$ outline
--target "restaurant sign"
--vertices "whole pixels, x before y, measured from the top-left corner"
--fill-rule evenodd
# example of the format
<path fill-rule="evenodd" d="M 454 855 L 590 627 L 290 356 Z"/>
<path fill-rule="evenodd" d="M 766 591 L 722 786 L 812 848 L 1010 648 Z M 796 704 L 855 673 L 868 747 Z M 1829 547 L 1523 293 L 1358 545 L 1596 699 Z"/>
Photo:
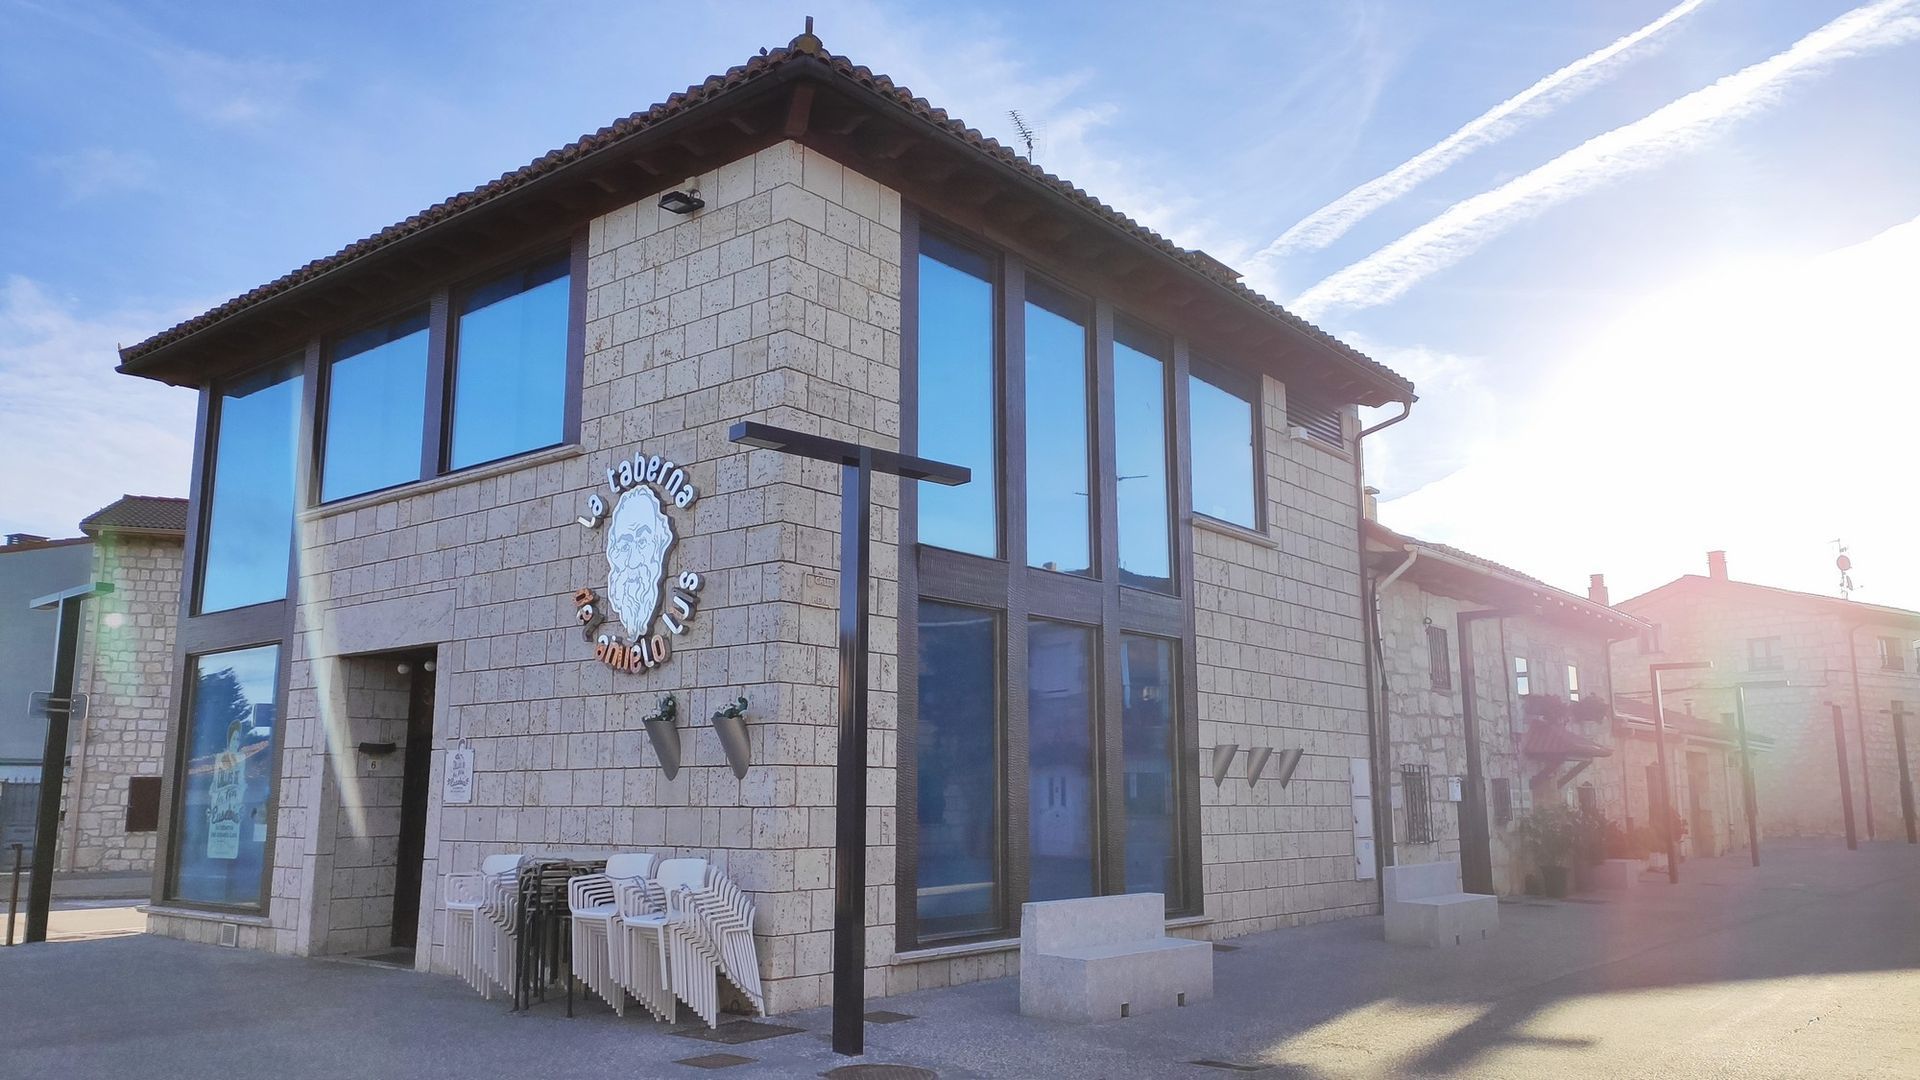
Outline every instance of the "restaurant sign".
<path fill-rule="evenodd" d="M 691 569 L 672 574 L 670 560 L 677 537 L 668 506 L 688 511 L 700 495 L 679 464 L 660 456 L 638 452 L 606 470 L 607 494 L 596 491 L 587 498 L 586 512 L 575 521 L 591 531 L 604 529 L 608 571 L 603 592 L 584 586 L 572 596 L 585 639 L 593 643 L 596 659 L 616 670 L 636 673 L 654 669 L 671 659 L 672 639 L 684 633 L 697 609 L 702 577 Z"/>

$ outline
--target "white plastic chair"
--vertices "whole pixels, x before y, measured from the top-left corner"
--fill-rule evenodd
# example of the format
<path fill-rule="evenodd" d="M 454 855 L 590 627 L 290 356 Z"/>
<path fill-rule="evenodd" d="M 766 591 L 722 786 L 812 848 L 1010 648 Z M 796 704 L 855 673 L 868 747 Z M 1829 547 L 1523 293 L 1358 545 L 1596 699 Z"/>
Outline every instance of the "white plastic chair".
<path fill-rule="evenodd" d="M 703 889 L 708 869 L 706 859 L 678 858 L 659 862 L 653 882 L 640 881 L 628 882 L 619 889 L 618 899 L 624 956 L 622 970 L 625 987 L 659 1020 L 670 1023 L 677 1019 L 677 1005 L 670 974 L 666 932 L 668 918 L 662 897 L 677 890 Z"/>
<path fill-rule="evenodd" d="M 515 939 L 518 933 L 519 901 L 519 879 L 524 857 L 516 855 L 508 869 L 487 875 L 487 865 L 483 862 L 481 906 L 475 920 L 474 964 L 480 979 L 482 997 L 489 1000 L 494 986 L 512 995 L 516 971 Z"/>
<path fill-rule="evenodd" d="M 615 948 L 614 924 L 619 920 L 618 891 L 620 884 L 651 879 L 658 861 L 656 855 L 644 854 L 614 854 L 607 859 L 604 873 L 577 877 L 568 882 L 572 970 L 591 991 L 610 1003 L 617 1015 L 623 1016 L 627 995 L 623 988 L 624 950 Z"/>
<path fill-rule="evenodd" d="M 702 890 L 680 889 L 665 892 L 668 949 L 670 953 L 671 987 L 676 998 L 687 1003 L 712 1028 L 717 1027 L 719 980 L 723 974 L 748 1000 L 755 1013 L 766 1014 L 752 929 L 754 908 L 751 900 L 725 873 L 711 868 Z"/>
<path fill-rule="evenodd" d="M 479 873 L 458 873 L 448 875 L 445 890 L 445 904 L 448 914 L 447 958 L 455 971 L 477 991 L 489 995 L 489 987 L 477 961 L 480 949 L 480 912 L 486 903 L 490 892 L 489 882 L 502 874 L 514 875 L 523 856 L 516 853 L 484 857 Z"/>

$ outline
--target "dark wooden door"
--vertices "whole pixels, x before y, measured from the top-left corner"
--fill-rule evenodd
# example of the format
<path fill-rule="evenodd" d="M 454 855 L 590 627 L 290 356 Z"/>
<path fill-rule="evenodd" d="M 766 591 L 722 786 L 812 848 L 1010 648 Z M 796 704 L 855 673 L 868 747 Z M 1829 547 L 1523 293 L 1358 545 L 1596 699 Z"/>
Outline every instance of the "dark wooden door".
<path fill-rule="evenodd" d="M 423 867 L 433 731 L 434 675 L 421 659 L 413 662 L 411 693 L 403 761 L 402 801 L 395 873 L 392 944 L 397 947 L 415 947 Z"/>

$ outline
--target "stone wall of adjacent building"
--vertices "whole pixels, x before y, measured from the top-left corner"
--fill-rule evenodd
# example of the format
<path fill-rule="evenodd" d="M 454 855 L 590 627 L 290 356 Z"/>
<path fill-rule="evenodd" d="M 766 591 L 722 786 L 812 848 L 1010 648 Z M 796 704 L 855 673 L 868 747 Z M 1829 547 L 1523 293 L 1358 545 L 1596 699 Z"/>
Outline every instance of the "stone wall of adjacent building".
<path fill-rule="evenodd" d="M 1749 847 L 1736 753 L 1719 741 L 1670 734 L 1668 746 L 1668 786 L 1674 791 L 1674 802 L 1688 826 L 1678 846 L 1683 857 L 1711 857 L 1745 852 Z M 1658 752 L 1650 732 L 1637 731 L 1619 741 L 1620 760 L 1607 766 L 1625 790 L 1625 823 L 1639 830 L 1653 822 L 1649 775 L 1658 771 Z M 1699 774 L 1690 763 L 1698 758 L 1705 766 Z M 1707 784 L 1697 787 L 1696 779 L 1703 775 Z"/>
<path fill-rule="evenodd" d="M 1203 882 L 1209 937 L 1224 937 L 1379 910 L 1377 882 L 1356 875 L 1352 762 L 1369 756 L 1355 465 L 1348 456 L 1314 440 L 1289 437 L 1284 385 L 1268 377 L 1262 391 L 1267 500 L 1264 535 L 1200 521 L 1193 530 L 1199 753 L 1229 742 L 1243 748 L 1225 784 L 1200 783 Z M 1246 781 L 1246 752 L 1256 748 L 1305 751 L 1292 779 L 1284 788 L 1272 776 L 1251 787 Z"/>
<path fill-rule="evenodd" d="M 1899 796 L 1899 768 L 1890 710 L 1899 701 L 1907 713 L 1909 769 L 1920 775 L 1920 676 L 1910 644 L 1920 634 L 1897 624 L 1864 621 L 1856 633 L 1840 616 L 1811 612 L 1802 604 L 1779 604 L 1735 586 L 1708 600 L 1691 594 L 1642 598 L 1622 607 L 1660 626 L 1657 653 L 1632 642 L 1618 643 L 1613 650 L 1614 678 L 1619 690 L 1644 696 L 1649 688 L 1647 664 L 1655 661 L 1712 660 L 1712 672 L 1672 672 L 1664 679 L 1666 703 L 1707 716 L 1732 718 L 1732 693 L 1720 688 L 1739 682 L 1786 680 L 1788 687 L 1749 689 L 1747 715 L 1750 731 L 1774 740 L 1771 750 L 1755 755 L 1757 799 L 1763 833 L 1786 836 L 1840 836 L 1845 830 L 1831 704 L 1841 705 L 1857 835 L 1885 839 L 1905 836 Z M 1782 665 L 1778 670 L 1753 671 L 1747 650 L 1750 638 L 1780 637 Z M 1883 669 L 1877 645 L 1883 635 L 1909 644 L 1902 670 Z"/>
<path fill-rule="evenodd" d="M 151 537 L 108 532 L 94 543 L 93 579 L 114 585 L 112 592 L 87 600 L 76 671 L 76 688 L 89 696 L 83 732 L 78 726 L 70 733 L 68 773 L 58 866 L 81 873 L 151 871 L 157 852 L 157 831 L 127 831 L 130 778 L 162 776 L 167 753 L 183 543 L 179 538 Z"/>
<path fill-rule="evenodd" d="M 1403 864 L 1461 858 L 1460 802 L 1453 797 L 1453 784 L 1465 785 L 1467 771 L 1457 614 L 1485 609 L 1490 605 L 1427 591 L 1405 575 L 1380 593 L 1380 621 L 1387 688 L 1383 721 L 1386 729 L 1395 860 Z M 1543 793 L 1577 804 L 1579 785 L 1591 783 L 1602 811 L 1618 819 L 1621 794 L 1616 770 L 1604 758 L 1565 784 L 1535 783 L 1544 767 L 1520 754 L 1527 723 L 1515 678 L 1514 657 L 1528 658 L 1531 693 L 1567 696 L 1566 665 L 1579 665 L 1582 692 L 1605 695 L 1606 649 L 1604 638 L 1538 619 L 1517 617 L 1472 622 L 1476 713 L 1489 820 L 1489 837 L 1496 891 L 1519 893 L 1531 869 L 1516 843 L 1512 822 L 1535 807 Z M 1426 765 L 1430 842 L 1411 842 L 1410 810 L 1415 797 L 1401 767 Z M 1575 725 L 1573 731 L 1603 745 L 1612 743 L 1606 724 Z M 1428 625 L 1447 631 L 1447 657 L 1430 655 Z M 1495 805 L 1496 781 L 1506 781 L 1509 806 L 1504 816 Z M 1437 661 L 1447 668 L 1446 688 L 1435 688 L 1432 672 Z"/>

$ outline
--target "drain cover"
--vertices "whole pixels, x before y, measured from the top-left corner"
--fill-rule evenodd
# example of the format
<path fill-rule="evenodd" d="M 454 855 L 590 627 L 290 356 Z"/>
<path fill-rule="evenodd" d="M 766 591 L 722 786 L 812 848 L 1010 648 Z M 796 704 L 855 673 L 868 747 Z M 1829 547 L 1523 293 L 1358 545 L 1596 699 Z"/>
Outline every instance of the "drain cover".
<path fill-rule="evenodd" d="M 875 1010 L 865 1013 L 864 1018 L 866 1022 L 880 1024 L 892 1024 L 914 1019 L 914 1015 L 885 1010 Z"/>
<path fill-rule="evenodd" d="M 937 1073 L 931 1070 L 907 1065 L 877 1063 L 873 1064 L 856 1064 L 837 1067 L 822 1074 L 828 1080 L 937 1080 Z"/>
<path fill-rule="evenodd" d="M 712 1070 L 754 1063 L 757 1059 L 729 1053 L 712 1053 L 678 1060 L 674 1063 L 693 1067 Z"/>
<path fill-rule="evenodd" d="M 761 1023 L 743 1020 L 726 1023 L 715 1029 L 709 1029 L 703 1026 L 686 1028 L 672 1032 L 677 1036 L 729 1045 L 737 1045 L 801 1032 L 802 1028 Z"/>

